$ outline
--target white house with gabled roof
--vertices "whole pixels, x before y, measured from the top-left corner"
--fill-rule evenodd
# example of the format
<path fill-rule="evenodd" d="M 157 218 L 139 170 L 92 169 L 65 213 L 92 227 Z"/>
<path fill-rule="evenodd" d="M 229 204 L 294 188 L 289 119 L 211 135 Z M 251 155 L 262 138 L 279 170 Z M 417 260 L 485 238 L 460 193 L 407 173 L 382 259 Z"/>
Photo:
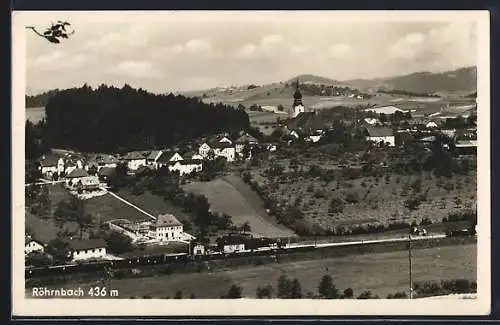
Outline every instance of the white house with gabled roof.
<path fill-rule="evenodd" d="M 177 241 L 183 239 L 183 225 L 174 215 L 170 214 L 160 214 L 157 218 L 155 222 L 150 225 L 148 236 L 156 240 L 161 241 Z"/>

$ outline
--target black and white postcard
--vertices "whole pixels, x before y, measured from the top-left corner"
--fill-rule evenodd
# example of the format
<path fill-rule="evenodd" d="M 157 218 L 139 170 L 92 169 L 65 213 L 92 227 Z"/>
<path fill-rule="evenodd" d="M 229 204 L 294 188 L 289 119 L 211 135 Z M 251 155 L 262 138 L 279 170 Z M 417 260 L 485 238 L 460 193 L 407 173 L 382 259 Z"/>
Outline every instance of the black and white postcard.
<path fill-rule="evenodd" d="M 489 13 L 485 11 L 126 11 L 14 11 L 12 15 L 13 51 L 12 164 L 13 218 L 13 315 L 45 316 L 354 315 L 474 315 L 490 313 L 490 172 Z"/>

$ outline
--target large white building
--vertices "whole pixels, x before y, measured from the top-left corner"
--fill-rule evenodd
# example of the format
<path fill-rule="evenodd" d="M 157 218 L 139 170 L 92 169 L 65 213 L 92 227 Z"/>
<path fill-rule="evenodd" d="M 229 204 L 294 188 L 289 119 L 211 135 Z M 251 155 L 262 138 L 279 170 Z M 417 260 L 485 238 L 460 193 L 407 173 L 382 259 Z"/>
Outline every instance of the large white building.
<path fill-rule="evenodd" d="M 150 225 L 149 233 L 148 236 L 159 241 L 177 241 L 183 239 L 183 225 L 176 217 L 171 214 L 162 214 L 157 217 L 156 222 Z"/>

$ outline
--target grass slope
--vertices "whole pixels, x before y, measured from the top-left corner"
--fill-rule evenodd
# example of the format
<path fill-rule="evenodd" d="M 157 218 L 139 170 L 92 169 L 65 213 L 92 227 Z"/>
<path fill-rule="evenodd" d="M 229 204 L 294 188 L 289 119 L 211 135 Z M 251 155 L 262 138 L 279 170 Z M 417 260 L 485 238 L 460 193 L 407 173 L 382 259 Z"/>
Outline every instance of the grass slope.
<path fill-rule="evenodd" d="M 248 221 L 254 234 L 268 237 L 278 237 L 293 236 L 294 232 L 279 225 L 268 216 L 259 197 L 249 189 L 237 176 L 228 176 L 223 178 L 214 180 L 209 182 L 196 182 L 185 185 L 184 189 L 193 193 L 205 195 L 211 204 L 211 209 L 218 212 L 223 212 L 232 216 L 233 223 L 240 225 Z"/>

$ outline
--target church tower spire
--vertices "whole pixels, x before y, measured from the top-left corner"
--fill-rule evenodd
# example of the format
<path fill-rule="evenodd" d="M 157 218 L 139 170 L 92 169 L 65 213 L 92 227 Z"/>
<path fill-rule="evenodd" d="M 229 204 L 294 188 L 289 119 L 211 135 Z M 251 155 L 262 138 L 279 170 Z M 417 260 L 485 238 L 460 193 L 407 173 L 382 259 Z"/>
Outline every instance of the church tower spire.
<path fill-rule="evenodd" d="M 293 107 L 302 106 L 303 106 L 302 101 L 302 95 L 300 91 L 300 88 L 299 79 L 297 79 L 296 84 L 296 90 L 294 94 L 294 102 Z"/>
<path fill-rule="evenodd" d="M 296 84 L 296 89 L 294 95 L 293 109 L 292 116 L 293 117 L 295 118 L 298 114 L 305 112 L 305 110 L 304 106 L 302 102 L 302 95 L 299 88 L 300 87 L 299 80 L 300 79 L 297 79 Z"/>

